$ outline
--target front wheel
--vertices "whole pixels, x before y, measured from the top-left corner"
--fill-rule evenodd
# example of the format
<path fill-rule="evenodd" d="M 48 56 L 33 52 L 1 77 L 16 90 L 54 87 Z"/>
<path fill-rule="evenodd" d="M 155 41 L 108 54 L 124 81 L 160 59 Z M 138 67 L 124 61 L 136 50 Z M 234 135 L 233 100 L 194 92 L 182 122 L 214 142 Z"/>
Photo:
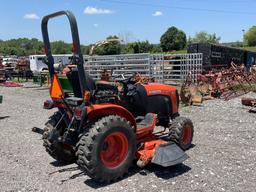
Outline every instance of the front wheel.
<path fill-rule="evenodd" d="M 108 116 L 104 117 L 95 123 L 89 131 L 82 136 L 79 142 L 77 154 L 78 158 L 78 165 L 84 170 L 87 175 L 96 180 L 100 182 L 111 182 L 116 180 L 120 178 L 127 172 L 133 161 L 136 149 L 136 137 L 134 131 L 128 122 L 124 119 L 118 116 Z"/>
<path fill-rule="evenodd" d="M 194 131 L 194 127 L 192 122 L 190 119 L 183 117 L 176 117 L 173 121 L 169 129 L 170 129 L 170 131 L 168 135 L 169 139 L 170 140 L 175 142 L 181 149 L 186 150 L 190 148 L 192 144 L 193 137 Z"/>

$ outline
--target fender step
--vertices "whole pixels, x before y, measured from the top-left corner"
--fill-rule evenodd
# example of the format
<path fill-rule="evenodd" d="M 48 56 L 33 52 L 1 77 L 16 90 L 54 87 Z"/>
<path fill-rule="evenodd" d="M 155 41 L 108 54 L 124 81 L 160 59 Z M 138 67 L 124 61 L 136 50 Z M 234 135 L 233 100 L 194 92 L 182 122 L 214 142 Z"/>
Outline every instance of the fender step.
<path fill-rule="evenodd" d="M 151 162 L 158 165 L 165 167 L 171 166 L 175 165 L 180 164 L 190 157 L 179 147 L 173 142 L 170 142 L 166 144 L 161 144 L 156 150 L 152 160 Z"/>

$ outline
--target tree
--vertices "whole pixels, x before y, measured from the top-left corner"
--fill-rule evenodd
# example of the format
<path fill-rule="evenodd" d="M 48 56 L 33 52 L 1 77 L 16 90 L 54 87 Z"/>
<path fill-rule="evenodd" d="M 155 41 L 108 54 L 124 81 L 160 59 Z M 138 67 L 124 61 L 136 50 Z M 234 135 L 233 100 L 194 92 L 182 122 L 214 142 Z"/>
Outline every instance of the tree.
<path fill-rule="evenodd" d="M 244 37 L 245 43 L 249 46 L 256 46 L 256 26 L 252 26 L 245 34 Z"/>
<path fill-rule="evenodd" d="M 153 47 L 154 46 L 147 41 L 138 41 L 136 42 L 135 42 L 127 44 L 127 45 L 128 50 L 131 50 L 131 53 L 148 53 L 152 51 Z"/>
<path fill-rule="evenodd" d="M 162 50 L 164 51 L 181 50 L 185 48 L 186 44 L 186 34 L 181 30 L 180 30 L 173 26 L 174 27 L 171 27 L 161 36 L 160 41 Z"/>
<path fill-rule="evenodd" d="M 119 37 L 115 36 L 109 36 L 103 41 L 101 41 L 93 45 L 81 45 L 81 50 L 83 54 L 89 55 L 92 47 L 96 47 L 95 48 L 94 54 L 103 55 L 121 54 L 134 53 L 158 53 L 162 52 L 161 46 L 158 44 L 152 44 L 148 41 L 139 41 L 131 43 L 125 44 L 121 43 Z M 25 56 L 37 54 L 44 54 L 44 49 L 43 42 L 35 38 L 30 39 L 26 38 L 20 38 L 16 39 L 12 39 L 4 41 L 0 39 L 0 55 L 11 55 L 13 54 L 19 56 Z M 51 49 L 53 54 L 70 54 L 72 51 L 72 43 L 67 43 L 63 41 L 55 41 L 51 43 Z"/>
<path fill-rule="evenodd" d="M 162 49 L 160 45 L 158 44 L 153 44 L 153 47 L 151 51 L 153 53 L 161 53 L 162 51 Z"/>
<path fill-rule="evenodd" d="M 33 54 L 42 54 L 43 44 L 42 42 L 37 39 L 33 38 L 32 39 L 24 38 L 19 38 L 17 39 L 12 39 L 4 41 L 0 41 L 0 53 L 4 54 L 5 55 L 9 55 L 14 54 L 18 56 L 21 56 Z"/>
<path fill-rule="evenodd" d="M 142 41 L 138 43 L 139 45 L 139 53 L 148 53 L 152 51 L 153 47 L 154 46 L 147 41 Z"/>
<path fill-rule="evenodd" d="M 114 35 L 115 36 L 108 36 L 104 42 L 103 40 L 100 44 L 99 42 L 99 46 L 96 47 L 95 53 L 98 55 L 109 55 L 120 54 L 121 52 L 121 44 L 118 37 Z"/>
<path fill-rule="evenodd" d="M 91 46 L 90 45 L 86 46 L 85 45 L 81 45 L 81 50 L 83 55 L 89 55 L 90 48 Z"/>
<path fill-rule="evenodd" d="M 66 54 L 71 53 L 72 49 L 70 44 L 68 44 L 63 41 L 56 41 L 51 43 L 52 49 L 53 54 Z"/>
<path fill-rule="evenodd" d="M 216 34 L 215 33 L 211 34 L 208 33 L 204 31 L 199 31 L 201 32 L 197 32 L 193 38 L 189 37 L 188 42 L 189 43 L 211 43 L 218 44 L 221 38 L 216 36 Z"/>

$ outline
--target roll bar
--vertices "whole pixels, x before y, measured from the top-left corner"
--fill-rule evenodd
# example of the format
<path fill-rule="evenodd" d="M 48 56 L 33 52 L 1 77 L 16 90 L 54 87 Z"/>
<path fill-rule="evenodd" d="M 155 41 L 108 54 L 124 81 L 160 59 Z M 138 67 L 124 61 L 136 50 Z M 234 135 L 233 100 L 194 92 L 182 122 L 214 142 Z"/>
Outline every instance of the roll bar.
<path fill-rule="evenodd" d="M 51 47 L 49 38 L 48 27 L 48 21 L 53 18 L 61 16 L 67 16 L 67 17 L 69 21 L 71 32 L 73 44 L 73 50 L 72 48 L 73 56 L 73 64 L 76 64 L 78 69 L 79 81 L 81 89 L 82 95 L 83 95 L 85 90 L 88 90 L 85 79 L 84 63 L 83 56 L 81 52 L 79 36 L 77 24 L 76 19 L 72 12 L 68 11 L 60 11 L 44 16 L 41 23 L 41 27 L 44 45 L 44 48 L 46 56 L 46 62 L 48 66 L 51 79 L 54 73 L 54 59 L 52 55 Z"/>

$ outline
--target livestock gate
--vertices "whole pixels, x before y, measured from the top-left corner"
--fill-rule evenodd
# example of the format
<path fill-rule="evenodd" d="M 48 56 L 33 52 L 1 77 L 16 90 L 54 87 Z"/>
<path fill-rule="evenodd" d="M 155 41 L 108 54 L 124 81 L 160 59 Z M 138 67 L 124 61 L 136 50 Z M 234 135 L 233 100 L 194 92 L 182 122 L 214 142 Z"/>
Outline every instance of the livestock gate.
<path fill-rule="evenodd" d="M 168 84 L 181 84 L 185 80 L 189 73 L 191 74 L 192 80 L 196 80 L 198 76 L 202 73 L 202 53 L 196 53 L 194 54 L 127 54 L 119 55 L 97 56 L 84 56 L 85 64 L 85 69 L 89 74 L 92 77 L 96 80 L 100 79 L 101 73 L 104 70 L 112 71 L 113 78 L 117 78 L 121 75 L 128 77 L 137 72 L 143 75 L 147 76 L 154 77 L 157 82 Z"/>

